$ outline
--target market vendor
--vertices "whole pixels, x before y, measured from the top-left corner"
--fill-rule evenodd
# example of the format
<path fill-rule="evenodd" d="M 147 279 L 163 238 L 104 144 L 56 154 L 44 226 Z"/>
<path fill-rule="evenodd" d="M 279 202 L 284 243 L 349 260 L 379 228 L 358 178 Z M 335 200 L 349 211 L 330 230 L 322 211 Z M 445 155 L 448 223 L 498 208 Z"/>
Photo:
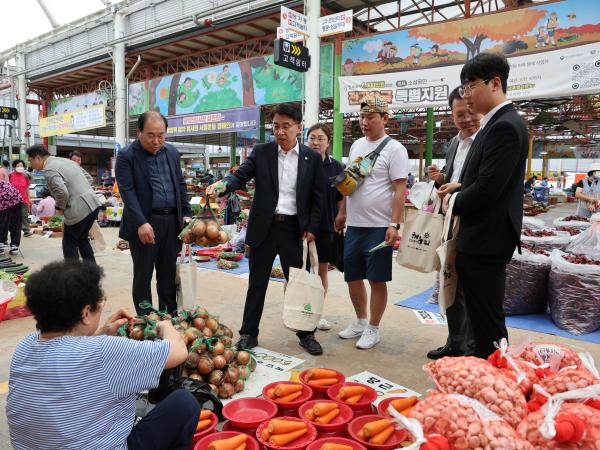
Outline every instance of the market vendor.
<path fill-rule="evenodd" d="M 597 212 L 600 205 L 600 164 L 592 164 L 587 174 L 587 178 L 580 180 L 576 187 L 575 197 L 579 200 L 578 207 L 576 214 L 577 216 L 590 218 L 593 213 Z"/>
<path fill-rule="evenodd" d="M 198 421 L 200 407 L 194 396 L 186 390 L 177 390 L 164 399 L 144 418 L 134 426 L 137 393 L 157 387 L 163 369 L 174 367 L 184 362 L 187 356 L 186 345 L 169 320 L 158 322 L 157 329 L 158 339 L 154 341 L 138 341 L 115 336 L 118 328 L 128 323 L 133 325 L 133 316 L 125 309 L 117 310 L 102 327 L 97 328 L 106 300 L 100 284 L 103 274 L 103 269 L 90 261 L 68 260 L 50 263 L 29 277 L 25 290 L 27 305 L 34 315 L 38 331 L 27 336 L 17 347 L 11 364 L 6 412 L 12 445 L 17 450 L 149 449 L 156 448 L 188 450 Z"/>

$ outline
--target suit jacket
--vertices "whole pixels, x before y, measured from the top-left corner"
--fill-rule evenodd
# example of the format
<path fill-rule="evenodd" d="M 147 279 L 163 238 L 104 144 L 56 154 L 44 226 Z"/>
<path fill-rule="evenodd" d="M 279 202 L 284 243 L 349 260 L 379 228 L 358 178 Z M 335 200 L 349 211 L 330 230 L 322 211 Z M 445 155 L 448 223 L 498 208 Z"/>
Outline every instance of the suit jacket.
<path fill-rule="evenodd" d="M 523 183 L 528 147 L 528 130 L 512 104 L 501 108 L 479 132 L 472 145 L 462 170 L 461 179 L 462 185 L 454 204 L 454 213 L 461 218 L 457 247 L 459 252 L 474 255 L 510 257 L 520 240 L 523 211 Z"/>
<path fill-rule="evenodd" d="M 91 178 L 77 163 L 65 158 L 50 156 L 46 161 L 43 170 L 44 177 L 47 183 L 50 192 L 55 200 L 56 208 L 64 210 L 64 223 L 67 225 L 73 225 L 83 220 L 95 210 L 102 205 L 93 190 L 90 182 Z"/>
<path fill-rule="evenodd" d="M 115 172 L 120 194 L 123 200 L 124 206 L 123 215 L 120 226 L 119 236 L 124 240 L 139 239 L 137 229 L 142 225 L 149 222 L 152 215 L 152 200 L 153 195 L 147 161 L 145 157 L 145 151 L 137 139 L 118 154 Z M 168 162 L 174 186 L 177 215 L 180 226 L 183 227 L 183 218 L 192 216 L 187 196 L 187 188 L 180 167 L 180 156 L 176 148 L 166 142 L 162 150 L 166 152 Z"/>
<path fill-rule="evenodd" d="M 445 175 L 444 178 L 444 183 L 449 183 L 451 179 L 453 172 L 453 167 L 457 149 L 460 141 L 457 136 L 456 136 L 451 139 L 449 144 L 448 149 L 446 156 L 446 161 L 445 165 L 443 169 Z M 436 182 L 435 183 L 436 188 L 438 188 L 442 185 Z"/>
<path fill-rule="evenodd" d="M 256 186 L 254 197 L 249 216 L 249 220 L 246 238 L 246 244 L 252 247 L 258 247 L 268 235 L 272 223 L 279 197 L 278 163 L 278 145 L 274 142 L 256 145 L 249 156 L 235 173 L 226 176 L 227 188 L 223 195 L 241 188 L 254 177 Z M 308 231 L 316 236 L 319 230 L 321 215 L 324 210 L 324 191 L 325 179 L 321 156 L 308 147 L 300 144 L 299 149 L 296 194 L 297 213 L 301 231 Z"/>

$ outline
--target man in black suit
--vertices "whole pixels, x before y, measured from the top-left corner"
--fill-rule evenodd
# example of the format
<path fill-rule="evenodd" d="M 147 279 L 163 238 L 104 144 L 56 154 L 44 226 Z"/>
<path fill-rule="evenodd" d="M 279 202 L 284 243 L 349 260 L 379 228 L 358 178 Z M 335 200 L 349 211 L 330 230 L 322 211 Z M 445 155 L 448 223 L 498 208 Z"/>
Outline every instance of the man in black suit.
<path fill-rule="evenodd" d="M 441 172 L 436 165 L 428 166 L 428 175 L 430 180 L 434 180 L 438 193 L 442 198 L 450 192 L 454 192 L 460 188 L 460 179 L 466 159 L 479 129 L 482 115 L 470 111 L 466 100 L 460 97 L 458 86 L 451 93 L 449 97 L 449 104 L 451 108 L 453 120 L 459 132 L 450 142 L 446 158 L 446 165 Z M 427 357 L 431 359 L 438 359 L 445 356 L 459 356 L 472 353 L 472 335 L 466 309 L 464 294 L 459 289 L 456 294 L 454 304 L 446 309 L 448 329 L 449 333 L 445 346 L 427 352 Z"/>
<path fill-rule="evenodd" d="M 148 111 L 138 117 L 137 139 L 118 154 L 116 166 L 116 178 L 121 196 L 124 203 L 124 209 L 120 227 L 119 236 L 129 242 L 134 268 L 132 295 L 137 314 L 146 314 L 150 312 L 139 307 L 139 303 L 146 300 L 151 302 L 151 283 L 153 271 L 156 267 L 157 289 L 160 309 L 171 312 L 177 310 L 175 278 L 177 253 L 181 250 L 181 242 L 178 237 L 184 222 L 192 215 L 187 196 L 186 185 L 181 172 L 179 152 L 171 145 L 165 142 L 167 119 L 158 112 Z"/>
<path fill-rule="evenodd" d="M 482 114 L 481 127 L 467 157 L 461 179 L 461 187 L 455 198 L 454 213 L 461 219 L 457 245 L 456 269 L 458 273 L 459 287 L 463 289 L 474 338 L 476 356 L 486 358 L 495 351 L 494 342 L 508 336 L 502 306 L 505 289 L 506 266 L 519 242 L 522 223 L 523 183 L 528 146 L 528 131 L 525 123 L 506 96 L 509 65 L 505 57 L 499 54 L 482 53 L 468 62 L 461 71 L 461 96 L 466 99 L 471 111 Z M 444 212 L 448 208 L 449 194 L 444 199 Z"/>
<path fill-rule="evenodd" d="M 266 292 L 275 255 L 279 254 L 284 275 L 288 279 L 289 267 L 302 267 L 302 238 L 312 242 L 319 229 L 323 200 L 324 174 L 320 155 L 298 142 L 297 137 L 301 130 L 302 114 L 298 107 L 288 104 L 279 104 L 273 113 L 273 132 L 277 142 L 256 145 L 248 158 L 235 173 L 229 175 L 222 181 L 207 187 L 207 195 L 226 194 L 241 188 L 251 179 L 255 179 L 255 194 L 250 212 L 246 239 L 246 243 L 250 248 L 249 264 L 250 274 L 242 325 L 237 348 L 252 348 L 258 345 L 259 325 L 263 310 Z M 314 332 L 297 331 L 300 343 L 310 354 L 317 355 L 323 353 L 320 344 L 315 340 Z"/>

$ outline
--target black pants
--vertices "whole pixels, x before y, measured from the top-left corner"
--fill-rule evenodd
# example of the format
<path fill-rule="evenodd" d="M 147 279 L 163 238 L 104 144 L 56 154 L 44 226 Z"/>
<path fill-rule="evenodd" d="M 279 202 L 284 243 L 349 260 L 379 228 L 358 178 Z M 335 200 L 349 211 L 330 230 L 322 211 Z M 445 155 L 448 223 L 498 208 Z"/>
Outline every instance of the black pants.
<path fill-rule="evenodd" d="M 186 450 L 190 448 L 200 412 L 200 405 L 193 395 L 188 391 L 181 389 L 170 394 L 153 409 L 133 428 L 127 440 L 127 446 L 129 450 L 149 450 L 153 449 Z"/>
<path fill-rule="evenodd" d="M 446 345 L 455 350 L 462 351 L 466 356 L 474 353 L 474 345 L 470 321 L 468 315 L 464 293 L 461 288 L 457 288 L 454 304 L 447 309 L 446 312 L 447 323 L 449 332 Z"/>
<path fill-rule="evenodd" d="M 7 242 L 8 233 L 10 232 L 11 241 L 10 245 L 19 247 L 21 239 L 22 204 L 17 204 L 3 211 L 0 211 L 0 244 Z"/>
<path fill-rule="evenodd" d="M 93 250 L 89 240 L 89 232 L 98 215 L 98 209 L 96 209 L 78 223 L 71 225 L 64 225 L 63 230 L 63 238 L 62 242 L 63 254 L 65 259 L 71 258 L 78 259 L 80 255 L 82 259 L 95 262 Z"/>
<path fill-rule="evenodd" d="M 239 334 L 249 334 L 257 337 L 259 333 L 259 326 L 263 311 L 266 293 L 274 260 L 278 253 L 286 280 L 289 278 L 289 267 L 302 267 L 302 247 L 300 227 L 296 216 L 287 216 L 284 221 L 273 221 L 267 238 L 259 246 L 251 248 L 249 258 L 249 283 L 244 310 L 242 325 Z M 297 336 L 301 337 L 315 332 L 298 331 Z"/>
<path fill-rule="evenodd" d="M 129 242 L 134 268 L 132 294 L 135 308 L 139 316 L 150 312 L 139 307 L 139 303 L 146 301 L 152 303 L 151 284 L 154 269 L 156 269 L 157 291 L 159 299 L 159 309 L 173 311 L 177 310 L 175 277 L 177 253 L 181 250 L 182 244 L 178 237 L 180 229 L 176 214 L 168 215 L 153 215 L 149 223 L 153 227 L 155 236 L 155 244 L 142 244 L 138 237 Z"/>
<path fill-rule="evenodd" d="M 473 334 L 475 349 L 475 356 L 486 358 L 496 350 L 493 343 L 508 337 L 502 305 L 505 291 L 506 265 L 511 257 L 496 257 L 468 255 L 463 253 L 458 253 L 456 259 L 456 267 L 458 274 L 459 286 L 464 292 L 467 311 Z"/>

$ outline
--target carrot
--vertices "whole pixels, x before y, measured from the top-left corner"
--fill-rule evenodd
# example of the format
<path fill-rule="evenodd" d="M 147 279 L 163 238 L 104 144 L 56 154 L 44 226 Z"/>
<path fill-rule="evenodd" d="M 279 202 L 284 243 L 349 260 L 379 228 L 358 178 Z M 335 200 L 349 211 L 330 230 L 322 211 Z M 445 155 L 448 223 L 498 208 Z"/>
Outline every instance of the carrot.
<path fill-rule="evenodd" d="M 327 424 L 333 420 L 338 414 L 339 416 L 340 410 L 337 408 L 324 415 L 320 416 L 315 419 L 316 422 L 320 424 Z"/>
<path fill-rule="evenodd" d="M 209 410 L 202 410 L 199 417 L 199 420 L 203 420 L 210 419 L 212 416 L 212 412 Z"/>
<path fill-rule="evenodd" d="M 261 433 L 261 435 L 262 439 L 266 442 L 268 442 L 271 436 L 271 434 L 268 429 L 268 427 L 264 427 Z"/>
<path fill-rule="evenodd" d="M 326 443 L 321 446 L 320 450 L 353 450 L 353 447 L 351 446 L 341 444 L 331 443 Z"/>
<path fill-rule="evenodd" d="M 302 436 L 308 432 L 308 430 L 305 426 L 305 428 L 290 432 L 280 434 L 272 435 L 269 440 L 269 444 L 272 446 L 284 446 Z"/>
<path fill-rule="evenodd" d="M 198 431 L 209 426 L 211 424 L 212 420 L 208 419 L 207 420 L 203 420 L 199 421 L 196 427 L 196 431 Z"/>
<path fill-rule="evenodd" d="M 314 414 L 317 416 L 321 416 L 326 414 L 334 409 L 338 408 L 337 404 L 332 402 L 320 402 L 315 404 L 313 408 Z"/>
<path fill-rule="evenodd" d="M 276 398 L 275 389 L 276 388 L 274 388 L 267 390 L 267 394 L 269 398 L 274 399 Z"/>
<path fill-rule="evenodd" d="M 335 384 L 339 382 L 337 378 L 323 378 L 321 379 L 316 379 L 308 381 L 309 386 L 330 386 Z"/>
<path fill-rule="evenodd" d="M 391 421 L 388 419 L 383 419 L 379 420 L 376 420 L 368 423 L 363 426 L 363 430 L 365 438 L 371 438 L 387 428 L 387 427 L 391 425 Z"/>
<path fill-rule="evenodd" d="M 302 391 L 298 391 L 290 394 L 284 397 L 277 397 L 273 400 L 276 402 L 291 402 L 295 400 L 302 395 Z"/>
<path fill-rule="evenodd" d="M 239 446 L 235 449 L 233 450 L 244 450 L 246 449 L 246 445 L 248 444 L 245 443 Z"/>
<path fill-rule="evenodd" d="M 412 406 L 417 403 L 417 398 L 416 396 L 412 396 L 410 397 L 397 399 L 390 402 L 394 408 L 398 411 L 402 411 Z"/>
<path fill-rule="evenodd" d="M 357 437 L 362 440 L 366 440 L 366 438 L 365 438 L 363 430 L 362 429 L 357 433 Z"/>
<path fill-rule="evenodd" d="M 310 421 L 314 421 L 315 419 L 314 409 L 309 409 L 305 411 L 304 416 L 304 417 Z"/>
<path fill-rule="evenodd" d="M 233 437 L 226 439 L 216 440 L 210 443 L 207 450 L 236 450 L 242 444 L 246 442 L 248 435 L 244 434 L 245 433 L 241 433 Z"/>
<path fill-rule="evenodd" d="M 394 431 L 394 426 L 390 425 L 382 431 L 374 436 L 368 442 L 372 444 L 376 444 L 380 445 L 385 443 L 393 433 Z"/>
<path fill-rule="evenodd" d="M 305 422 L 299 421 L 295 421 L 279 419 L 272 419 L 269 423 L 268 427 L 268 431 L 272 434 L 279 434 L 292 432 L 301 429 L 308 428 Z"/>
<path fill-rule="evenodd" d="M 302 391 L 302 385 L 300 384 L 280 384 L 276 386 L 275 391 L 275 395 L 278 397 L 283 397 L 296 392 L 301 391 Z"/>
<path fill-rule="evenodd" d="M 339 395 L 343 398 L 353 397 L 354 396 L 360 394 L 364 394 L 366 391 L 366 387 L 362 386 L 343 386 L 339 391 Z"/>
<path fill-rule="evenodd" d="M 305 375 L 305 380 L 309 380 L 314 379 L 314 380 L 328 378 L 337 378 L 338 375 L 336 371 L 328 369 L 316 368 L 312 368 L 308 370 L 306 377 Z"/>
<path fill-rule="evenodd" d="M 405 416 L 406 417 L 408 417 L 411 412 L 413 408 L 414 407 L 411 407 L 407 408 L 401 411 L 401 414 Z"/>
<path fill-rule="evenodd" d="M 363 395 L 364 394 L 358 394 L 354 396 L 342 400 L 346 402 L 346 403 L 355 404 L 362 399 Z"/>

